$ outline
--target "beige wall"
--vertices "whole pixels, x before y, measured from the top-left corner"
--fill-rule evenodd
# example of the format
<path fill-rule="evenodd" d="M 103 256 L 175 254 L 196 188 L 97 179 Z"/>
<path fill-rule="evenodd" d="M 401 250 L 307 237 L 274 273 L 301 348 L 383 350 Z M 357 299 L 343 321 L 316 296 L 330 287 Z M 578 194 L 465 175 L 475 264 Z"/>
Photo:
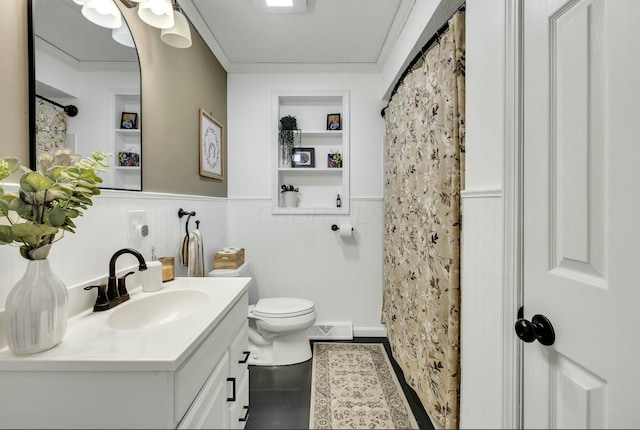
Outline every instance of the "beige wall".
<path fill-rule="evenodd" d="M 221 181 L 199 176 L 199 108 L 203 108 L 212 114 L 223 126 L 225 136 L 227 120 L 226 85 L 227 73 L 192 27 L 193 46 L 188 49 L 175 49 L 160 41 L 160 30 L 149 27 L 138 19 L 135 8 L 130 10 L 117 3 L 122 9 L 138 46 L 142 76 L 142 103 L 141 120 L 143 140 L 143 191 L 225 197 L 227 193 L 226 154 L 223 169 L 225 179 Z M 0 48 L 0 85 L 3 102 L 0 117 L 1 142 L 0 156 L 17 155 L 26 163 L 28 159 L 28 89 L 27 0 L 1 0 L 0 5 L 0 36 L 5 42 Z"/>
<path fill-rule="evenodd" d="M 28 89 L 28 70 L 27 15 L 26 0 L 6 1 L 0 1 L 0 38 L 3 42 L 0 47 L 0 93 L 2 100 L 0 111 L 0 157 L 9 156 L 18 156 L 24 163 L 28 163 L 28 152 L 29 134 L 28 130 L 29 118 Z"/>

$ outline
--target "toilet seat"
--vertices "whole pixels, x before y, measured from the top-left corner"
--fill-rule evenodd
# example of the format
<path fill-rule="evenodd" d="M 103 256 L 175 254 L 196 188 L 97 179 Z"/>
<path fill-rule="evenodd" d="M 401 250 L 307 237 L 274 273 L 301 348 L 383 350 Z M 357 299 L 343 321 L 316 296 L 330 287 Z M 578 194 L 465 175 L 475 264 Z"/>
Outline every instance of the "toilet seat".
<path fill-rule="evenodd" d="M 305 315 L 312 313 L 315 309 L 314 303 L 308 300 L 296 298 L 263 298 L 265 299 L 260 299 L 253 309 L 253 314 L 255 317 L 274 318 L 284 318 L 295 317 Z"/>

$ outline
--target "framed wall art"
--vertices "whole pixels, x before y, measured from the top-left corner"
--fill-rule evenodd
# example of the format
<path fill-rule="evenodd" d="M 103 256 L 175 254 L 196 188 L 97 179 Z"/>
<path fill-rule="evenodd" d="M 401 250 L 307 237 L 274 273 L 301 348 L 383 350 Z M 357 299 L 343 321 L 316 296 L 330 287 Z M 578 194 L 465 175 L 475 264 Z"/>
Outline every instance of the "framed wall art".
<path fill-rule="evenodd" d="M 223 180 L 224 143 L 223 126 L 201 107 L 200 112 L 200 176 Z"/>
<path fill-rule="evenodd" d="M 120 128 L 123 129 L 136 129 L 137 127 L 137 113 L 126 112 L 122 112 L 121 117 L 121 121 Z"/>
<path fill-rule="evenodd" d="M 342 168 L 342 158 L 340 153 L 339 152 L 335 152 L 333 153 L 328 153 L 327 156 L 327 167 L 330 168 Z"/>
<path fill-rule="evenodd" d="M 294 148 L 292 157 L 292 161 L 291 166 L 297 168 L 299 167 L 304 168 L 311 168 L 315 167 L 315 148 Z"/>
<path fill-rule="evenodd" d="M 341 130 L 341 114 L 339 113 L 334 113 L 332 114 L 328 114 L 327 117 L 327 130 Z"/>

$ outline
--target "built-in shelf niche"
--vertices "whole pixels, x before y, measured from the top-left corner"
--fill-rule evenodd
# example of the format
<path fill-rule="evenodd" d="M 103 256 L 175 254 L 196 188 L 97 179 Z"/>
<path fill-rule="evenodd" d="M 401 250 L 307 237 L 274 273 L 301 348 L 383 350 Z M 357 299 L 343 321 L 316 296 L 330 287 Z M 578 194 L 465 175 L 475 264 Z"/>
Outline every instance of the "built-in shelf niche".
<path fill-rule="evenodd" d="M 349 126 L 349 90 L 300 90 L 298 91 L 273 91 L 272 96 L 272 164 L 273 168 L 272 197 L 272 214 L 348 214 L 350 205 L 349 192 Z M 295 147 L 313 148 L 315 155 L 315 167 L 297 167 L 283 166 L 278 136 L 279 119 L 287 115 L 295 116 L 300 133 L 301 143 L 296 142 Z M 298 207 L 285 207 L 280 190 L 282 185 L 292 185 L 299 189 Z M 339 113 L 341 117 L 341 130 L 327 130 L 327 115 Z M 342 168 L 328 167 L 327 155 L 339 151 L 342 159 Z M 338 193 L 341 199 L 341 207 L 335 206 Z"/>
<path fill-rule="evenodd" d="M 122 94 L 116 93 L 114 96 L 114 112 L 113 153 L 113 161 L 112 165 L 113 179 L 115 188 L 129 190 L 142 191 L 142 174 L 141 170 L 142 162 L 141 139 L 140 108 L 140 94 Z M 140 166 L 119 166 L 119 152 L 132 152 L 137 154 L 140 158 Z M 122 112 L 137 113 L 136 129 L 121 128 Z"/>

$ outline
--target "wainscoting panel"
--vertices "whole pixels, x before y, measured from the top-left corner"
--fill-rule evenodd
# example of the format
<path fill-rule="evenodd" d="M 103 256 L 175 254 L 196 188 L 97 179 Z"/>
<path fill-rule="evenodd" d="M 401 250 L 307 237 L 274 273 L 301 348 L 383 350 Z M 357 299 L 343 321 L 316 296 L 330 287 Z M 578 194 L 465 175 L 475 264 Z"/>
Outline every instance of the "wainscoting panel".
<path fill-rule="evenodd" d="M 290 296 L 309 299 L 315 303 L 318 314 L 317 323 L 331 323 L 352 322 L 355 336 L 384 336 L 386 332 L 380 321 L 382 294 L 382 198 L 360 199 L 351 199 L 351 214 L 346 216 L 338 215 L 271 215 L 271 199 L 229 199 L 229 246 L 244 247 L 246 260 L 250 261 L 260 297 Z M 337 233 L 331 230 L 331 224 L 352 223 L 354 230 L 352 238 L 340 238 Z"/>
<path fill-rule="evenodd" d="M 111 255 L 120 248 L 130 247 L 138 250 L 149 260 L 153 246 L 157 257 L 174 256 L 176 263 L 176 276 L 186 276 L 186 268 L 179 264 L 179 247 L 184 234 L 186 217 L 178 218 L 178 208 L 196 212 L 190 223 L 190 229 L 196 229 L 195 220 L 200 220 L 200 229 L 203 239 L 206 272 L 213 270 L 213 254 L 227 244 L 226 199 L 218 198 L 168 194 L 103 190 L 101 195 L 94 198 L 94 205 L 75 221 L 77 228 L 75 234 L 66 233 L 62 239 L 53 245 L 49 258 L 54 272 L 68 287 L 107 275 Z M 0 246 L 0 309 L 4 308 L 5 299 L 11 288 L 23 274 L 26 267 L 26 261 L 20 256 L 18 246 Z M 128 240 L 128 214 L 129 210 L 145 210 L 149 233 L 147 237 L 134 240 Z M 117 270 L 136 263 L 135 258 L 123 256 L 118 259 Z M 3 184 L 4 191 L 14 191 L 16 186 Z"/>
<path fill-rule="evenodd" d="M 503 201 L 500 190 L 482 190 L 461 192 L 462 201 L 463 221 L 461 267 L 461 372 L 463 376 L 461 387 L 461 426 L 479 428 L 502 428 L 501 414 L 485 414 L 486 411 L 499 409 L 503 403 L 502 388 L 504 382 L 503 351 L 504 339 L 496 334 L 504 332 L 503 283 L 502 279 L 503 243 L 502 225 Z M 482 326 L 482 332 L 478 333 L 478 326 Z M 491 336 L 483 336 L 482 333 L 491 333 Z"/>

